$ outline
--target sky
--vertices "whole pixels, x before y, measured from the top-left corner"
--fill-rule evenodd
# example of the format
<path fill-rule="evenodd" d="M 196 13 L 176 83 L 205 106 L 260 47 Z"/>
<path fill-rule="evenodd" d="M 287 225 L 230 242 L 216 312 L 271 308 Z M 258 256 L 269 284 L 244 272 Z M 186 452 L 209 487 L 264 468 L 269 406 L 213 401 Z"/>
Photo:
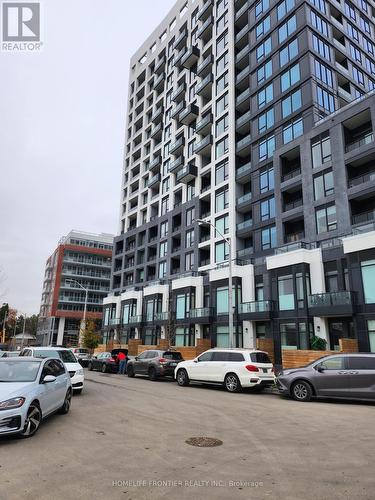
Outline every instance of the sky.
<path fill-rule="evenodd" d="M 43 51 L 39 53 L 0 53 L 0 303 L 7 302 L 21 312 L 28 314 L 38 313 L 43 281 L 45 261 L 55 248 L 60 238 L 72 229 L 117 234 L 120 200 L 120 186 L 124 144 L 129 62 L 132 55 L 163 19 L 175 2 L 171 0 L 43 0 L 44 26 L 44 38 Z"/>

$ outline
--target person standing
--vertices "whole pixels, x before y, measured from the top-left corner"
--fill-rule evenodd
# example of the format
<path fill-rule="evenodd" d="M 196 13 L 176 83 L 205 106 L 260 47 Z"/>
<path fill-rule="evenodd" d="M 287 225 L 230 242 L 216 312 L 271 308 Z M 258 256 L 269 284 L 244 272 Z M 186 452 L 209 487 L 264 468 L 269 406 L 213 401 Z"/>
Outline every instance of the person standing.
<path fill-rule="evenodd" d="M 127 357 L 126 354 L 120 351 L 117 356 L 117 359 L 119 363 L 119 369 L 118 374 L 120 374 L 124 375 L 126 372 Z"/>

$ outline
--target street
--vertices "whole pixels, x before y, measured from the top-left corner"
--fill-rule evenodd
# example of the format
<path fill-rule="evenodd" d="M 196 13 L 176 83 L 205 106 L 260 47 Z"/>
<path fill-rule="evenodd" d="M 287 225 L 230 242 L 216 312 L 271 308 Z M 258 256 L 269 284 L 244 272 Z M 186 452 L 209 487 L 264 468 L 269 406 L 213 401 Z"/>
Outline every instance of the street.
<path fill-rule="evenodd" d="M 310 403 L 297 403 L 274 394 L 228 393 L 220 388 L 192 386 L 183 388 L 168 380 L 153 382 L 140 378 L 135 379 L 86 371 L 86 386 L 81 396 L 74 396 L 70 414 L 51 416 L 33 438 L 24 440 L 9 438 L 0 439 L 1 500 L 26 499 L 34 500 L 107 498 L 112 499 L 210 498 L 221 499 L 241 498 L 318 499 L 374 499 L 375 481 L 373 466 L 375 459 L 374 432 L 375 404 L 315 401 Z M 224 443 L 219 447 L 201 448 L 185 444 L 187 438 L 205 436 L 219 439 Z"/>

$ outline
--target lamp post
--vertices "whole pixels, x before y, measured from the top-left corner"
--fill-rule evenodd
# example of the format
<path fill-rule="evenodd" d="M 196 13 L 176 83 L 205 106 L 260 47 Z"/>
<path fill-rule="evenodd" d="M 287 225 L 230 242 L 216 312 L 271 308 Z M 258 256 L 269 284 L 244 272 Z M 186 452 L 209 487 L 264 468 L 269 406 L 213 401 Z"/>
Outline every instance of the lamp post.
<path fill-rule="evenodd" d="M 79 339 L 79 346 L 81 346 L 82 340 L 82 332 L 86 327 L 86 315 L 87 311 L 88 293 L 89 289 L 84 287 L 83 285 L 76 280 L 72 279 L 69 279 L 65 281 L 67 282 L 76 283 L 79 287 L 85 291 L 85 296 L 84 309 L 83 318 L 81 322 L 80 332 Z"/>
<path fill-rule="evenodd" d="M 24 345 L 25 328 L 26 324 L 26 314 L 24 314 L 23 317 L 23 326 L 22 335 L 21 350 L 23 349 Z"/>
<path fill-rule="evenodd" d="M 228 245 L 229 255 L 229 265 L 228 288 L 228 304 L 229 312 L 228 310 L 229 330 L 229 347 L 232 348 L 235 346 L 234 339 L 234 325 L 233 302 L 233 283 L 232 260 L 232 247 L 230 239 L 223 235 L 217 228 L 214 224 L 208 221 L 201 219 L 194 220 L 201 226 L 212 227 L 219 235 Z"/>

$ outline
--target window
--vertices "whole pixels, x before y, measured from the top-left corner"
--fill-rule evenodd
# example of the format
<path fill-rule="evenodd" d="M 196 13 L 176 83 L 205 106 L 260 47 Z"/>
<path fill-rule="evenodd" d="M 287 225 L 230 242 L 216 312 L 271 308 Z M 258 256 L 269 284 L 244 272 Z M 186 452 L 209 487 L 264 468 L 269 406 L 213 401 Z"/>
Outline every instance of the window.
<path fill-rule="evenodd" d="M 224 34 L 219 37 L 216 43 L 216 55 L 218 55 L 222 53 L 225 49 L 228 44 L 228 32 L 225 32 Z"/>
<path fill-rule="evenodd" d="M 194 329 L 187 327 L 176 327 L 175 332 L 175 345 L 178 346 L 189 346 L 194 344 Z M 166 357 L 165 354 L 164 357 Z"/>
<path fill-rule="evenodd" d="M 285 65 L 295 57 L 298 55 L 298 41 L 299 40 L 295 39 L 282 49 L 279 54 L 280 63 L 280 67 L 284 66 Z"/>
<path fill-rule="evenodd" d="M 335 103 L 333 94 L 327 91 L 318 85 L 317 88 L 317 101 L 320 106 L 327 110 L 331 113 L 335 111 Z"/>
<path fill-rule="evenodd" d="M 228 208 L 229 204 L 229 199 L 228 201 L 229 196 L 229 192 L 228 187 L 224 187 L 226 188 L 220 190 L 216 192 L 215 197 L 215 211 L 218 212 Z"/>
<path fill-rule="evenodd" d="M 327 23 L 317 14 L 313 11 L 311 11 L 311 22 L 314 27 L 322 34 L 327 37 L 329 36 L 328 27 Z"/>
<path fill-rule="evenodd" d="M 272 48 L 272 44 L 271 37 L 268 37 L 265 41 L 258 46 L 256 50 L 256 58 L 258 62 L 265 57 L 271 52 Z"/>
<path fill-rule="evenodd" d="M 330 195 L 334 193 L 334 188 L 333 171 L 328 171 L 318 176 L 314 177 L 314 192 L 315 200 L 318 200 L 322 198 Z"/>
<path fill-rule="evenodd" d="M 194 269 L 194 253 L 192 252 L 185 254 L 185 270 L 188 271 Z"/>
<path fill-rule="evenodd" d="M 313 34 L 312 36 L 313 42 L 313 46 L 314 50 L 327 60 L 330 61 L 330 52 L 328 44 L 321 40 L 317 35 Z"/>
<path fill-rule="evenodd" d="M 216 137 L 217 137 L 224 133 L 228 128 L 228 115 L 225 115 L 223 118 L 219 119 L 216 123 Z"/>
<path fill-rule="evenodd" d="M 295 310 L 294 286 L 293 275 L 282 276 L 278 277 L 278 292 L 279 308 L 282 312 L 282 310 Z"/>
<path fill-rule="evenodd" d="M 277 19 L 280 20 L 294 7 L 294 0 L 283 0 L 277 7 Z"/>
<path fill-rule="evenodd" d="M 224 155 L 224 154 L 228 153 L 229 143 L 229 141 L 228 137 L 223 138 L 223 139 L 216 143 L 215 152 L 215 158 L 217 159 Z"/>
<path fill-rule="evenodd" d="M 356 13 L 354 5 L 351 2 L 347 1 L 344 3 L 345 12 L 352 20 L 356 21 Z"/>
<path fill-rule="evenodd" d="M 275 248 L 277 245 L 276 232 L 276 228 L 275 226 L 271 226 L 261 231 L 261 242 L 262 250 L 266 250 L 271 248 Z"/>
<path fill-rule="evenodd" d="M 220 217 L 215 220 L 215 225 L 217 229 L 221 234 L 225 234 L 229 232 L 229 216 L 227 215 L 223 215 L 225 216 Z M 215 236 L 220 237 L 220 235 L 218 232 Z"/>
<path fill-rule="evenodd" d="M 363 286 L 365 301 L 366 304 L 371 304 L 375 303 L 375 260 L 365 261 L 361 262 L 361 269 Z"/>
<path fill-rule="evenodd" d="M 370 352 L 374 352 L 375 354 L 375 320 L 368 320 L 367 323 L 368 332 L 369 338 L 370 348 Z"/>
<path fill-rule="evenodd" d="M 331 145 L 330 138 L 329 134 L 325 134 L 317 137 L 313 139 L 311 147 L 312 151 L 312 158 L 313 168 L 317 167 L 331 161 Z"/>
<path fill-rule="evenodd" d="M 293 66 L 288 70 L 281 75 L 281 91 L 284 92 L 289 88 L 300 80 L 300 72 L 299 65 L 297 62 L 297 64 Z"/>
<path fill-rule="evenodd" d="M 186 224 L 187 226 L 192 225 L 195 217 L 195 211 L 194 207 L 187 210 L 186 211 Z"/>
<path fill-rule="evenodd" d="M 316 209 L 316 221 L 317 233 L 320 234 L 327 232 L 332 231 L 337 229 L 337 225 L 336 208 L 334 204 L 322 208 Z"/>
<path fill-rule="evenodd" d="M 193 246 L 195 238 L 194 239 L 195 232 L 194 234 L 194 229 L 190 229 L 192 230 L 186 231 L 185 246 L 187 248 Z"/>
<path fill-rule="evenodd" d="M 294 120 L 289 124 L 283 127 L 283 143 L 286 144 L 291 141 L 300 136 L 303 134 L 303 119 L 301 118 L 297 118 L 299 119 Z"/>
<path fill-rule="evenodd" d="M 162 194 L 166 194 L 169 190 L 169 177 L 165 179 L 162 182 Z"/>
<path fill-rule="evenodd" d="M 168 252 L 168 245 L 167 241 L 163 241 L 165 242 L 160 243 L 159 252 L 159 257 L 161 257 L 161 258 L 166 256 Z"/>
<path fill-rule="evenodd" d="M 275 217 L 275 198 L 273 197 L 266 200 L 262 201 L 260 205 L 261 219 L 263 221 L 265 221 L 271 218 Z"/>
<path fill-rule="evenodd" d="M 359 36 L 358 31 L 354 26 L 349 23 L 347 23 L 347 32 L 350 38 L 351 38 L 359 42 Z"/>
<path fill-rule="evenodd" d="M 272 60 L 270 60 L 259 68 L 257 72 L 257 83 L 260 84 L 262 83 L 272 75 Z"/>
<path fill-rule="evenodd" d="M 316 368 L 320 367 L 326 370 L 340 370 L 345 369 L 345 358 L 339 356 L 335 356 L 333 357 L 325 360 L 315 366 L 315 370 Z"/>
<path fill-rule="evenodd" d="M 266 159 L 271 158 L 275 149 L 275 136 L 273 135 L 259 143 L 259 161 L 262 161 Z"/>
<path fill-rule="evenodd" d="M 215 168 L 215 184 L 218 184 L 224 181 L 228 178 L 228 159 L 224 161 L 219 163 Z"/>
<path fill-rule="evenodd" d="M 360 63 L 362 63 L 362 57 L 361 52 L 357 47 L 352 44 L 350 44 L 350 52 L 353 59 Z"/>
<path fill-rule="evenodd" d="M 358 370 L 375 370 L 375 358 L 371 356 L 351 356 L 347 358 L 348 366 L 349 369 Z"/>
<path fill-rule="evenodd" d="M 283 323 L 280 323 L 280 329 L 281 345 L 282 349 L 296 350 L 297 349 L 309 349 L 309 338 L 310 332 L 307 328 L 305 322 L 296 323 L 294 322 L 287 322 Z M 309 326 L 310 330 L 313 327 Z"/>
<path fill-rule="evenodd" d="M 217 3 L 217 15 L 220 15 L 226 8 L 228 4 L 228 0 L 218 0 Z"/>
<path fill-rule="evenodd" d="M 216 101 L 216 113 L 217 115 L 223 112 L 228 106 L 228 95 L 226 92 L 221 98 Z"/>
<path fill-rule="evenodd" d="M 297 26 L 296 19 L 296 15 L 294 15 L 288 19 L 278 30 L 278 33 L 279 43 L 282 43 L 296 30 Z"/>
<path fill-rule="evenodd" d="M 264 106 L 268 102 L 272 101 L 273 97 L 273 85 L 272 83 L 266 87 L 263 88 L 258 94 L 258 107 L 260 108 Z"/>
<path fill-rule="evenodd" d="M 282 100 L 282 117 L 284 118 L 295 112 L 302 107 L 302 102 L 301 91 L 300 89 L 290 94 L 289 96 Z"/>
<path fill-rule="evenodd" d="M 257 39 L 262 36 L 270 30 L 271 23 L 270 20 L 270 15 L 269 15 L 261 21 L 256 27 L 256 37 Z"/>
<path fill-rule="evenodd" d="M 167 213 L 169 209 L 169 201 L 168 197 L 167 197 L 163 199 L 161 205 L 161 215 L 163 215 Z"/>
<path fill-rule="evenodd" d="M 365 85 L 364 76 L 363 72 L 353 66 L 352 70 L 353 72 L 353 77 L 355 81 L 359 84 L 363 86 Z"/>
<path fill-rule="evenodd" d="M 228 21 L 228 13 L 226 12 L 223 16 L 218 19 L 217 24 L 217 33 L 223 30 L 226 25 L 227 25 Z"/>
<path fill-rule="evenodd" d="M 264 132 L 269 128 L 271 128 L 274 124 L 274 111 L 272 108 L 259 116 L 258 121 L 258 127 L 259 133 L 263 133 Z"/>
<path fill-rule="evenodd" d="M 176 319 L 184 319 L 188 317 L 190 309 L 194 308 L 195 302 L 195 298 L 193 294 L 191 297 L 190 293 L 182 293 L 176 295 Z"/>
<path fill-rule="evenodd" d="M 164 278 L 166 276 L 167 270 L 167 262 L 165 261 L 159 263 L 159 278 Z"/>
<path fill-rule="evenodd" d="M 228 64 L 228 53 L 226 53 L 218 59 L 216 63 L 216 73 L 217 75 L 221 73 L 225 68 Z"/>
<path fill-rule="evenodd" d="M 215 245 L 215 263 L 219 263 L 225 261 L 229 259 L 229 247 L 227 242 L 223 241 L 221 242 L 217 242 Z"/>
<path fill-rule="evenodd" d="M 326 4 L 324 0 L 310 0 L 310 3 L 317 8 L 322 12 L 325 14 L 326 14 Z"/>
<path fill-rule="evenodd" d="M 269 8 L 269 0 L 262 0 L 258 2 L 255 7 L 255 17 L 257 18 L 264 12 Z"/>
<path fill-rule="evenodd" d="M 326 84 L 331 87 L 333 87 L 332 71 L 326 66 L 320 62 L 319 62 L 316 58 L 314 62 L 315 64 L 315 76 L 320 80 Z"/>
<path fill-rule="evenodd" d="M 259 180 L 260 180 L 260 193 L 264 193 L 270 190 L 274 189 L 274 171 L 273 167 L 271 167 L 261 172 Z"/>
<path fill-rule="evenodd" d="M 228 83 L 228 74 L 227 72 L 217 79 L 216 86 L 216 94 L 218 94 L 220 93 L 227 87 Z"/>

